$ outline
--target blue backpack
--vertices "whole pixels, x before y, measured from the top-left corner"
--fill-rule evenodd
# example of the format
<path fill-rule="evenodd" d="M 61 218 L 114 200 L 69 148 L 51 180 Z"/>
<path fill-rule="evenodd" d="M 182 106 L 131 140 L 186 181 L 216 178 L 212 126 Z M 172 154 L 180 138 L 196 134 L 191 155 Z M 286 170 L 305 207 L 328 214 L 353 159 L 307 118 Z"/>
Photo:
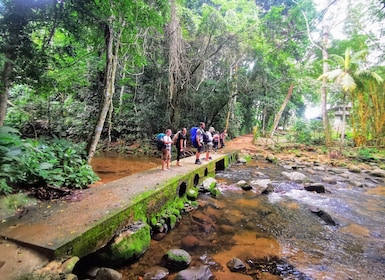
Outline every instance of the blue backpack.
<path fill-rule="evenodd" d="M 156 145 L 158 150 L 161 151 L 165 146 L 163 139 L 163 138 L 165 135 L 164 133 L 161 133 L 157 134 L 157 135 L 155 139 Z"/>
<path fill-rule="evenodd" d="M 197 148 L 198 146 L 198 144 L 196 140 L 196 133 L 199 128 L 197 127 L 192 127 L 190 130 L 190 139 L 193 146 L 193 147 Z"/>

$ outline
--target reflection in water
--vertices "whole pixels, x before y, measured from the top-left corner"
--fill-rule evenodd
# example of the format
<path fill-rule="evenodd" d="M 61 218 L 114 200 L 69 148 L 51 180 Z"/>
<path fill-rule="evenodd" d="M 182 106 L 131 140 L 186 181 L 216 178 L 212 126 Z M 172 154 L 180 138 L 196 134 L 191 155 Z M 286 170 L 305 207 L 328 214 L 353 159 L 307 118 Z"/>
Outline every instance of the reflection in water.
<path fill-rule="evenodd" d="M 206 195 L 201 195 L 198 209 L 184 216 L 181 222 L 160 241 L 152 241 L 151 247 L 138 262 L 121 269 L 125 279 L 138 279 L 153 266 L 159 265 L 161 258 L 168 249 L 181 248 L 182 239 L 193 236 L 199 241 L 199 246 L 186 249 L 192 256 L 193 261 L 190 266 L 208 264 L 217 279 L 375 279 L 385 279 L 385 244 L 384 240 L 385 198 L 381 188 L 369 190 L 349 186 L 343 180 L 336 185 L 325 185 L 331 193 L 321 194 L 303 191 L 298 184 L 288 184 L 283 181 L 279 167 L 271 165 L 254 164 L 254 166 L 235 166 L 216 175 L 220 182 L 221 194 L 217 199 Z M 277 191 L 268 195 L 258 195 L 252 191 L 242 191 L 232 187 L 233 183 L 242 179 L 250 181 L 257 178 L 271 178 Z M 234 257 L 240 258 L 249 268 L 246 274 L 230 272 L 225 264 Z M 330 214 L 338 224 L 331 227 L 308 209 L 317 207 Z M 176 274 L 171 274 L 168 279 L 174 279 Z"/>
<path fill-rule="evenodd" d="M 101 183 L 105 183 L 122 178 L 122 177 L 141 172 L 142 171 L 150 169 L 160 165 L 161 163 L 161 158 L 148 157 L 132 155 L 124 155 L 117 153 L 113 153 L 110 152 L 106 153 L 102 153 L 92 158 L 91 165 L 93 169 L 102 180 L 98 182 L 94 185 L 97 185 Z"/>

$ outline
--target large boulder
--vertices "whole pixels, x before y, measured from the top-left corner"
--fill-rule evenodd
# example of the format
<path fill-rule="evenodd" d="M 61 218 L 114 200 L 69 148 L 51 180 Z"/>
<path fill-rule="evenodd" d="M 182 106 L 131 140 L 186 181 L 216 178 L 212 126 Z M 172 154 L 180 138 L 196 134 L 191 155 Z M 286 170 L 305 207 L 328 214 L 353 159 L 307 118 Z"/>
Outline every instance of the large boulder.
<path fill-rule="evenodd" d="M 192 259 L 188 252 L 182 249 L 171 249 L 167 251 L 167 252 L 163 257 L 164 266 L 170 270 L 175 271 L 179 271 L 187 268 L 189 264 L 190 264 Z"/>
<path fill-rule="evenodd" d="M 124 229 L 111 240 L 100 253 L 100 257 L 106 262 L 114 265 L 118 265 L 128 261 L 132 261 L 137 259 L 149 248 L 151 240 L 151 230 L 150 226 L 146 223 L 140 221 L 131 225 Z"/>

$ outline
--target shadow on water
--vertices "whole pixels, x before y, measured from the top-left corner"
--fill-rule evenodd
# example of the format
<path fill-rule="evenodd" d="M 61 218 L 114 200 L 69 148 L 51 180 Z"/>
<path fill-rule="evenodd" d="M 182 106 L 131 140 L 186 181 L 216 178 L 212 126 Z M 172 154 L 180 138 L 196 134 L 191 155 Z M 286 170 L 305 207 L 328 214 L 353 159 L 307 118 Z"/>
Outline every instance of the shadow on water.
<path fill-rule="evenodd" d="M 217 199 L 205 194 L 200 196 L 198 209 L 185 215 L 180 223 L 160 241 L 152 240 L 151 246 L 140 260 L 121 269 L 124 279 L 139 279 L 153 267 L 159 265 L 163 255 L 170 249 L 186 247 L 186 240 L 194 240 L 193 245 L 186 248 L 193 260 L 190 266 L 208 265 L 217 279 L 345 279 L 385 279 L 385 227 L 385 186 L 375 186 L 369 189 L 350 186 L 346 181 L 342 180 L 333 185 L 326 185 L 328 192 L 320 194 L 303 190 L 303 185 L 284 181 L 280 167 L 262 162 L 255 162 L 245 166 L 234 166 L 217 174 L 221 194 Z M 239 180 L 271 179 L 274 191 L 267 195 L 261 195 L 254 191 L 243 191 L 233 185 Z M 247 265 L 247 271 L 243 273 L 230 272 L 226 264 L 235 257 L 240 259 Z M 328 213 L 336 222 L 335 226 L 329 225 L 309 210 L 315 206 Z M 314 174 L 314 180 L 325 174 Z M 169 279 L 174 279 L 176 274 L 170 274 Z"/>

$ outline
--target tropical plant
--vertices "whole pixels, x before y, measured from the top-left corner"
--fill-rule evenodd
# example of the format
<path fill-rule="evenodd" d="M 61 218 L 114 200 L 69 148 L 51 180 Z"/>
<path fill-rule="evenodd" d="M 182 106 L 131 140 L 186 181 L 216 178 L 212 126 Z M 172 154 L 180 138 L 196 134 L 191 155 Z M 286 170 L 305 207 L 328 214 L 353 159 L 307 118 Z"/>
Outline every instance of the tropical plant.
<path fill-rule="evenodd" d="M 9 127 L 0 127 L 0 192 L 5 194 L 12 192 L 14 187 L 45 187 L 49 186 L 71 188 L 84 188 L 99 179 L 87 162 L 84 150 L 80 145 L 75 145 L 65 140 L 54 139 L 53 141 L 47 141 L 25 140 L 21 139 L 17 130 Z"/>
<path fill-rule="evenodd" d="M 343 111 L 342 120 L 343 128 L 342 126 L 341 136 L 342 142 L 345 137 L 345 133 L 347 97 L 352 104 L 357 102 L 355 92 L 358 86 L 360 90 L 363 90 L 365 80 L 373 80 L 379 84 L 383 82 L 383 78 L 375 72 L 370 70 L 365 64 L 368 53 L 366 49 L 354 53 L 350 48 L 346 48 L 344 57 L 335 54 L 329 55 L 333 62 L 336 62 L 339 67 L 336 69 L 322 74 L 318 79 L 326 78 L 330 80 L 333 80 L 341 86 L 343 91 L 342 104 Z M 366 140 L 367 135 L 361 135 L 355 135 L 356 145 L 363 145 Z M 362 118 L 365 117 L 365 110 L 359 110 L 354 112 Z M 363 105 L 364 100 L 359 101 L 359 105 Z"/>

